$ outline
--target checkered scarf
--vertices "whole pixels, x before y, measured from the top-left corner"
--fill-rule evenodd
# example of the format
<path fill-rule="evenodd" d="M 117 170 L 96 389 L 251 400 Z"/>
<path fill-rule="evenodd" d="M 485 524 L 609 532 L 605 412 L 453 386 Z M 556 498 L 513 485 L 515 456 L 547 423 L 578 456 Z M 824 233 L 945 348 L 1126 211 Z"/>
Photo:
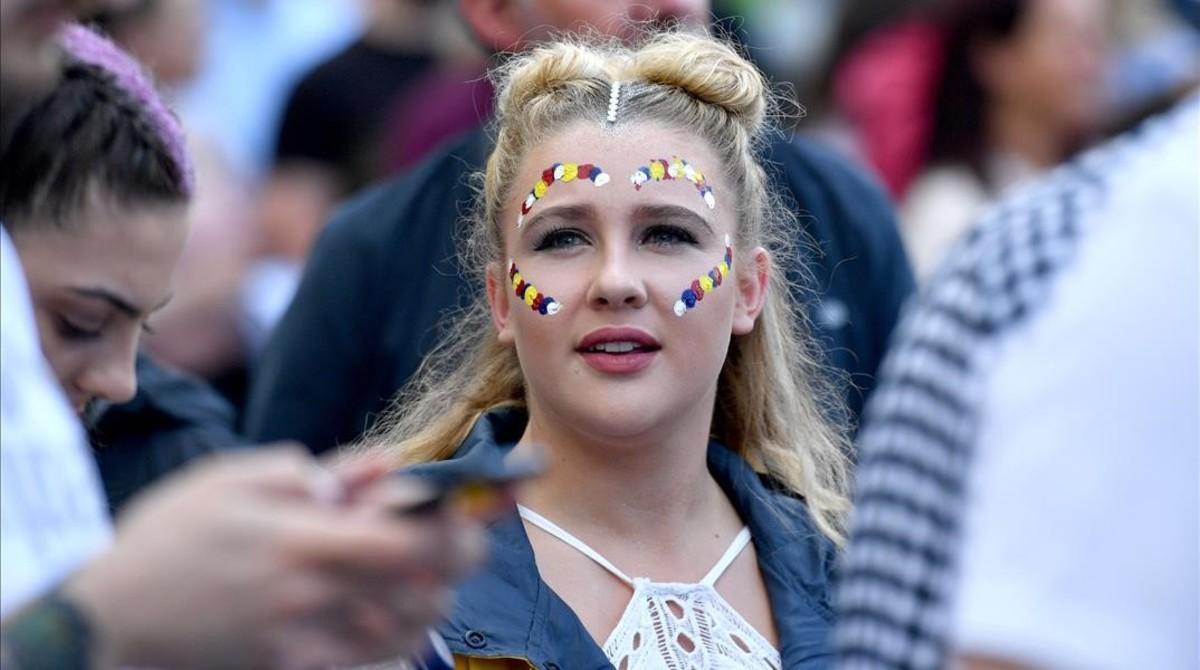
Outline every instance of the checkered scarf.
<path fill-rule="evenodd" d="M 937 668 L 946 665 L 950 618 L 967 485 L 987 365 L 999 337 L 1030 318 L 1046 303 L 1057 276 L 1072 261 L 1081 240 L 1100 217 L 1091 215 L 1104 206 L 1109 186 L 1119 179 L 1130 158 L 1157 133 L 1168 132 L 1181 122 L 1193 121 L 1199 107 L 1194 97 L 1189 104 L 1077 159 L 989 211 L 907 311 L 896 332 L 877 387 L 864 415 L 856 476 L 855 509 L 837 597 L 839 620 L 835 635 L 839 668 Z"/>

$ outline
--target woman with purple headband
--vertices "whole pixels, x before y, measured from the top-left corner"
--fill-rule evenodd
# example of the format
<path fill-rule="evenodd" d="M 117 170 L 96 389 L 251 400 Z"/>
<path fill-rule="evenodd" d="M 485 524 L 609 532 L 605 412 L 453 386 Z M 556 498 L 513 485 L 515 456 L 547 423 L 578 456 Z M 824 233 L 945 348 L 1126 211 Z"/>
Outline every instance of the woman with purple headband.
<path fill-rule="evenodd" d="M 36 320 L 42 349 L 69 402 L 80 415 L 94 401 L 123 402 L 136 391 L 134 359 L 148 316 L 170 298 L 171 277 L 187 233 L 186 212 L 194 186 L 182 131 L 135 61 L 107 40 L 81 27 L 68 27 L 58 36 L 65 57 L 57 86 L 46 80 L 40 98 L 29 103 L 0 147 L 0 249 L 3 253 L 4 428 L 0 433 L 3 508 L 0 616 L 0 666 L 6 668 L 173 667 L 324 667 L 379 660 L 418 649 L 427 640 L 425 626 L 438 619 L 450 585 L 473 561 L 472 530 L 446 512 L 400 519 L 386 510 L 386 495 L 413 493 L 378 460 L 347 462 L 325 470 L 298 449 L 262 449 L 195 466 L 135 500 L 112 530 L 103 511 L 94 471 L 59 396 L 46 392 L 35 398 L 9 372 L 42 373 L 33 334 L 20 321 Z M 6 103 L 14 96 L 8 54 L 0 68 Z M 3 27 L 26 8 L 6 5 Z"/>
<path fill-rule="evenodd" d="M 187 236 L 187 204 L 194 186 L 182 130 L 135 62 L 110 42 L 79 26 L 68 28 L 59 39 L 69 57 L 60 85 L 28 113 L 3 155 L 4 178 L 0 184 L 0 214 L 26 269 L 44 352 L 75 410 L 82 415 L 92 402 L 124 403 L 132 398 L 137 388 L 134 365 L 139 338 L 150 315 L 170 299 L 172 274 Z"/>

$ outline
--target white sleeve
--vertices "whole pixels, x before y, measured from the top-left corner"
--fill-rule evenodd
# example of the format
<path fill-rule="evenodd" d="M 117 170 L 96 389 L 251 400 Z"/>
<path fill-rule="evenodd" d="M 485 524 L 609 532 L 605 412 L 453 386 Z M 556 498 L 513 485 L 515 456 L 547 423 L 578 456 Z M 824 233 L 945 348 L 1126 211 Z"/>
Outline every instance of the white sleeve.
<path fill-rule="evenodd" d="M 990 371 L 971 483 L 954 626 L 957 649 L 1052 668 L 1200 668 L 1198 600 L 1198 491 L 1200 438 L 1200 315 L 1198 240 L 1200 205 L 1195 189 L 1199 155 L 1194 135 L 1118 186 L 1101 223 L 1084 239 L 1074 264 L 1065 270 L 1044 310 L 1000 345 Z"/>
<path fill-rule="evenodd" d="M 0 617 L 57 583 L 72 570 L 104 548 L 111 540 L 111 529 L 94 462 L 86 446 L 79 420 L 71 411 L 41 352 L 23 271 L 7 232 L 0 228 Z"/>

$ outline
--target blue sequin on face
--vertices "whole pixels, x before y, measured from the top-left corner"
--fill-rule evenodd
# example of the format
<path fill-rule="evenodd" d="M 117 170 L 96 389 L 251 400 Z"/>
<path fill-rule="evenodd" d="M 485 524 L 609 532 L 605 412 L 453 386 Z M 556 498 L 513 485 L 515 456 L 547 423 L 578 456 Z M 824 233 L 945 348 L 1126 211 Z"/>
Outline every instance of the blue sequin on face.
<path fill-rule="evenodd" d="M 695 307 L 697 301 L 697 297 L 693 290 L 689 288 L 682 292 L 681 299 L 689 310 Z"/>

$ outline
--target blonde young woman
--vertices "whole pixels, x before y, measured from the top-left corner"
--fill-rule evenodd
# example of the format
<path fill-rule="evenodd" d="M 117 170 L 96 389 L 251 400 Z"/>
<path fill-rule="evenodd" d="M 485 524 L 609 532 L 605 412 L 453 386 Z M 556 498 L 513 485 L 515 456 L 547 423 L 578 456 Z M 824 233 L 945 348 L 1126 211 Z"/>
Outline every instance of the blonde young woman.
<path fill-rule="evenodd" d="M 773 206 L 755 150 L 772 100 L 761 73 L 729 47 L 713 38 L 672 33 L 654 36 L 638 48 L 558 43 L 526 53 L 500 72 L 496 146 L 489 160 L 463 266 L 480 268 L 479 299 L 373 439 L 414 470 L 451 472 L 542 448 L 549 468 L 519 493 L 517 511 L 490 528 L 491 558 L 483 573 L 460 587 L 455 608 L 441 630 L 461 668 L 794 668 L 824 665 L 830 624 L 829 581 L 845 511 L 845 436 L 825 418 L 835 415 L 798 315 L 776 265 L 778 229 L 789 222 Z"/>

